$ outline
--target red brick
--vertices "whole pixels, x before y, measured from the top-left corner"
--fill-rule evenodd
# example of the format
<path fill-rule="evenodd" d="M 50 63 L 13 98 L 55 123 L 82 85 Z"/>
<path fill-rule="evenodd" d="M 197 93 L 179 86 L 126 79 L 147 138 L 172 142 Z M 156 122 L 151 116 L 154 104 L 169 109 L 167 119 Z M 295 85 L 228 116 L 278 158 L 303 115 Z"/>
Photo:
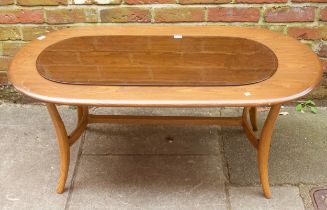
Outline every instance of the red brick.
<path fill-rule="evenodd" d="M 128 4 L 172 4 L 176 3 L 176 0 L 125 0 L 125 3 Z"/>
<path fill-rule="evenodd" d="M 232 1 L 230 0 L 179 0 L 179 3 L 182 4 L 216 4 L 229 3 Z"/>
<path fill-rule="evenodd" d="M 43 23 L 44 21 L 44 15 L 42 10 L 40 9 L 29 9 L 31 10 L 25 9 L 9 9 L 7 10 L 0 10 L 0 23 L 5 24 L 24 23 Z"/>
<path fill-rule="evenodd" d="M 287 0 L 236 0 L 236 3 L 251 3 L 255 4 L 268 3 L 285 3 L 289 1 Z"/>
<path fill-rule="evenodd" d="M 14 3 L 14 0 L 0 0 L 0 5 L 10 5 Z"/>
<path fill-rule="evenodd" d="M 288 30 L 288 35 L 289 35 L 297 39 L 302 40 L 300 39 L 307 40 L 318 40 L 320 39 L 327 40 L 327 27 L 315 27 L 311 28 L 307 27 L 289 27 Z"/>
<path fill-rule="evenodd" d="M 97 22 L 97 11 L 94 9 L 57 9 L 55 10 L 46 10 L 47 23 L 54 24 L 74 23 L 88 22 Z"/>
<path fill-rule="evenodd" d="M 322 66 L 323 71 L 326 72 L 327 72 L 327 60 L 321 59 L 320 59 Z"/>
<path fill-rule="evenodd" d="M 184 8 L 158 8 L 154 10 L 155 15 L 154 20 L 155 18 L 155 22 L 200 22 L 205 20 L 205 9 L 203 8 L 198 8 L 194 7 L 188 8 L 182 7 Z"/>
<path fill-rule="evenodd" d="M 316 3 L 326 3 L 327 1 L 325 0 L 292 0 L 292 2 L 299 3 L 307 3 L 305 2 L 311 3 L 309 2 Z"/>
<path fill-rule="evenodd" d="M 258 22 L 260 17 L 260 12 L 258 8 L 233 8 L 222 7 L 218 8 L 209 8 L 208 11 L 208 21 L 225 22 Z"/>
<path fill-rule="evenodd" d="M 326 7 L 320 10 L 320 20 L 325 21 L 327 21 L 327 7 Z"/>
<path fill-rule="evenodd" d="M 130 22 L 151 22 L 151 15 L 150 10 L 146 8 L 126 7 L 115 7 L 117 8 L 113 8 L 105 9 L 100 11 L 101 22 L 119 22 L 123 23 Z"/>
<path fill-rule="evenodd" d="M 314 21 L 315 15 L 315 7 L 281 7 L 275 8 L 266 9 L 264 17 L 266 22 L 274 22 L 278 23 L 285 22 L 310 22 Z"/>
<path fill-rule="evenodd" d="M 289 27 L 288 30 L 288 35 L 289 35 L 297 39 L 312 40 L 317 40 L 321 38 L 321 36 L 319 28 L 314 28 L 296 27 Z"/>
<path fill-rule="evenodd" d="M 327 44 L 323 45 L 322 45 L 318 52 L 318 55 L 321 57 L 327 58 Z"/>
<path fill-rule="evenodd" d="M 67 4 L 67 0 L 17 0 L 17 4 L 19 5 L 26 6 L 30 6 L 47 5 L 63 5 L 61 4 L 65 5 Z"/>

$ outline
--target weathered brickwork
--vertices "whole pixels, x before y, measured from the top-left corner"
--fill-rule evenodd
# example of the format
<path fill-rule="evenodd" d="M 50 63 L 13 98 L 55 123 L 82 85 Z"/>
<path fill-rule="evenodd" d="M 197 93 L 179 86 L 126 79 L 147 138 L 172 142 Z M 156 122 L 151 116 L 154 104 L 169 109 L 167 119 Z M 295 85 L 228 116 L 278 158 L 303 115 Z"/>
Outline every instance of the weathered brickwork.
<path fill-rule="evenodd" d="M 260 10 L 257 8 L 233 8 L 223 7 L 219 7 L 217 8 L 209 8 L 208 11 L 208 21 L 213 22 L 258 22 L 260 18 Z"/>
<path fill-rule="evenodd" d="M 146 8 L 128 7 L 116 7 L 118 8 L 113 8 L 105 9 L 101 10 L 100 13 L 101 22 L 106 23 L 110 22 L 115 23 L 119 23 L 140 22 L 142 23 L 151 22 L 151 16 L 150 9 Z"/>
<path fill-rule="evenodd" d="M 45 15 L 47 18 L 46 22 L 49 24 L 59 24 L 78 23 L 93 23 L 98 22 L 97 13 L 98 12 L 94 9 L 90 9 L 86 8 L 85 9 L 79 8 L 74 8 L 70 9 L 55 9 L 45 10 Z"/>
<path fill-rule="evenodd" d="M 68 3 L 67 0 L 41 0 L 43 1 L 37 0 L 17 0 L 17 5 L 26 6 L 40 6 L 55 5 L 59 5 L 63 4 L 66 5 Z"/>
<path fill-rule="evenodd" d="M 24 24 L 28 23 L 32 23 L 39 24 L 44 23 L 44 17 L 43 10 L 39 9 L 11 9 L 5 10 L 7 9 L 1 9 L 0 12 L 0 24 L 11 24 L 24 23 Z"/>
<path fill-rule="evenodd" d="M 194 7 L 190 8 L 186 7 L 181 7 L 177 8 L 158 8 L 154 9 L 154 15 L 155 13 L 154 22 L 163 22 L 167 23 L 180 22 L 201 22 L 205 21 L 205 8 L 199 7 Z"/>
<path fill-rule="evenodd" d="M 323 58 L 327 58 L 327 44 L 324 45 L 323 44 L 318 52 L 318 55 L 322 57 Z"/>
<path fill-rule="evenodd" d="M 271 23 L 279 23 L 298 22 L 313 22 L 315 18 L 315 12 L 316 8 L 314 7 L 274 7 L 266 10 L 265 13 L 264 18 L 266 22 Z"/>
<path fill-rule="evenodd" d="M 327 26 L 322 26 L 324 27 L 289 27 L 288 30 L 288 35 L 289 35 L 300 40 L 318 40 L 316 41 L 323 40 L 321 41 L 327 40 Z"/>
<path fill-rule="evenodd" d="M 289 35 L 309 46 L 317 53 L 326 72 L 327 72 L 327 0 L 0 0 L 0 84 L 6 83 L 6 72 L 11 59 L 19 49 L 30 41 L 48 32 L 64 28 L 91 24 L 106 25 L 121 23 L 138 24 L 179 24 L 183 23 L 194 24 L 201 24 L 234 25 L 265 28 Z"/>

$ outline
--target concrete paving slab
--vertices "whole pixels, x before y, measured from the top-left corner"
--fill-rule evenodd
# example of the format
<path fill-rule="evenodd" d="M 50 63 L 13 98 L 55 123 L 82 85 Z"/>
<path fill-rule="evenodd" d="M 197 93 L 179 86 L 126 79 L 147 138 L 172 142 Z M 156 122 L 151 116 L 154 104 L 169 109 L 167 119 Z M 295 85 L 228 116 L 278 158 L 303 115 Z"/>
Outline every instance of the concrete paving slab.
<path fill-rule="evenodd" d="M 214 156 L 191 156 L 187 155 L 183 156 L 142 155 L 132 156 L 101 156 L 87 155 L 82 157 L 78 169 L 78 173 L 74 182 L 72 197 L 68 205 L 70 210 L 93 209 L 149 209 L 153 210 L 158 209 L 163 209 L 167 210 L 174 209 L 226 209 L 225 183 L 225 178 L 222 172 L 220 159 Z"/>
<path fill-rule="evenodd" d="M 49 115 L 46 106 L 42 105 L 34 105 L 12 104 L 0 104 L 0 109 L 1 113 L 0 118 L 0 125 L 11 126 L 24 126 L 30 128 L 34 126 L 46 126 L 53 127 L 50 116 Z M 68 130 L 69 131 L 73 129 L 75 125 L 76 117 L 76 110 L 73 109 L 67 106 L 58 106 L 58 109 L 65 124 Z M 54 128 L 53 131 L 54 133 Z"/>
<path fill-rule="evenodd" d="M 130 108 L 112 107 L 114 108 L 108 107 L 92 107 L 94 108 L 90 108 L 90 113 L 99 114 L 107 114 L 124 115 L 128 115 L 155 116 L 207 116 L 220 116 L 220 108 L 166 108 L 144 108 L 134 107 Z"/>
<path fill-rule="evenodd" d="M 202 126 L 180 125 L 176 126 L 162 125 L 114 125 L 106 124 L 89 125 L 83 148 L 83 153 L 88 154 L 214 154 L 219 155 L 219 139 L 218 126 Z"/>
<path fill-rule="evenodd" d="M 45 106 L 24 106 L 23 105 L 0 105 L 0 152 L 1 156 L 0 163 L 0 209 L 29 209 L 40 209 L 44 210 L 51 209 L 64 209 L 69 192 L 59 195 L 55 191 L 57 180 L 59 173 L 59 156 L 57 143 L 54 131 Z M 72 110 L 62 107 L 60 110 L 69 128 L 73 128 L 75 115 Z M 67 186 L 68 188 L 73 173 L 79 144 L 75 144 L 72 150 L 71 164 Z"/>
<path fill-rule="evenodd" d="M 87 132 L 87 139 L 84 145 L 84 153 L 80 162 L 71 194 L 56 195 L 55 191 L 58 175 L 59 160 L 58 149 L 53 127 L 45 107 L 36 105 L 24 105 L 0 104 L 0 185 L 0 209 L 149 209 L 230 209 L 299 210 L 312 210 L 308 195 L 310 187 L 327 183 L 327 167 L 323 158 L 327 149 L 326 128 L 327 108 L 319 108 L 319 115 L 294 113 L 294 108 L 284 108 L 291 114 L 279 117 L 273 139 L 270 166 L 270 179 L 273 185 L 289 183 L 299 185 L 301 190 L 293 186 L 272 186 L 273 197 L 270 201 L 263 198 L 261 186 L 239 187 L 235 185 L 255 185 L 259 184 L 256 163 L 256 154 L 247 140 L 241 128 L 235 127 L 223 127 L 209 126 L 187 126 L 109 125 L 90 125 Z M 220 116 L 220 109 L 188 109 L 96 108 L 91 112 L 116 114 L 155 115 L 177 115 Z M 63 106 L 59 108 L 70 131 L 75 125 L 75 111 Z M 229 200 L 226 195 L 223 157 L 220 150 L 224 151 L 229 169 L 229 173 L 233 186 L 229 188 Z M 222 109 L 222 116 L 240 115 L 242 110 Z M 73 149 L 71 168 L 75 165 L 78 143 Z M 262 112 L 259 117 L 261 126 L 266 112 Z M 230 198 L 232 209 L 228 206 Z M 221 139 L 225 147 L 221 148 Z M 73 174 L 71 169 L 69 181 Z"/>
<path fill-rule="evenodd" d="M 284 186 L 280 187 L 272 187 L 273 198 L 267 199 L 263 198 L 261 191 L 261 187 L 231 187 L 229 190 L 230 199 L 232 210 L 292 210 L 304 210 L 304 207 L 302 203 L 301 197 L 299 195 L 299 190 L 297 187 L 289 186 Z"/>
<path fill-rule="evenodd" d="M 319 108 L 319 114 L 304 113 L 304 114 L 296 112 L 293 107 L 289 108 L 284 108 L 283 111 L 289 112 L 289 115 L 279 117 L 277 121 L 272 140 L 269 167 L 270 180 L 271 184 L 297 184 L 301 183 L 306 184 L 323 183 L 327 182 L 327 167 L 325 159 L 327 152 L 327 131 L 326 127 L 327 117 L 327 108 Z M 251 146 L 241 128 L 235 127 L 222 127 L 222 131 L 225 157 L 227 161 L 230 175 L 230 181 L 235 184 L 246 185 L 259 183 L 259 179 L 257 171 L 256 152 Z M 267 112 L 261 112 L 259 115 L 260 128 L 262 125 Z M 239 112 L 239 110 L 226 109 L 221 111 L 223 115 L 235 112 Z"/>
<path fill-rule="evenodd" d="M 217 126 L 168 125 L 131 125 L 125 124 L 121 125 L 113 124 L 97 124 L 93 125 L 89 125 L 83 149 L 83 153 L 88 154 L 219 154 L 218 130 L 221 129 Z M 142 108 L 128 109 L 116 108 L 97 108 L 92 110 L 97 114 L 144 115 L 176 115 L 174 116 L 183 115 L 188 116 L 192 115 L 199 116 L 219 116 L 219 109 L 167 109 L 162 108 L 158 109 Z"/>

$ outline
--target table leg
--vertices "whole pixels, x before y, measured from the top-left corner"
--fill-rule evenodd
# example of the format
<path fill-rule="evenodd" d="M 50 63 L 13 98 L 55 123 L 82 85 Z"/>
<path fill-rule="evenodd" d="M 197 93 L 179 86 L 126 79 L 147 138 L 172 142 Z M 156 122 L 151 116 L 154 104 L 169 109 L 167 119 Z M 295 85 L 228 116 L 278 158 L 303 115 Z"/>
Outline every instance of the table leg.
<path fill-rule="evenodd" d="M 251 107 L 249 111 L 250 113 L 250 119 L 253 131 L 257 131 L 258 130 L 257 123 L 257 107 Z"/>
<path fill-rule="evenodd" d="M 60 157 L 60 177 L 56 189 L 57 193 L 63 193 L 65 185 L 67 178 L 69 166 L 70 156 L 70 151 L 69 140 L 65 126 L 56 107 L 56 105 L 54 104 L 47 103 L 46 105 L 48 109 L 48 111 L 51 117 L 57 136 L 57 140 L 59 145 Z"/>
<path fill-rule="evenodd" d="M 229 123 L 233 125 L 242 125 L 248 138 L 252 144 L 258 151 L 258 166 L 260 179 L 265 197 L 270 199 L 271 195 L 268 177 L 268 165 L 270 145 L 272 133 L 281 105 L 277 104 L 278 105 L 272 105 L 263 127 L 260 140 L 253 131 L 257 129 L 256 120 L 256 107 L 246 107 L 244 108 L 242 117 L 217 119 L 193 119 L 185 118 L 182 119 L 174 117 L 170 120 L 175 121 L 178 123 L 193 120 L 201 122 L 200 124 L 210 124 L 215 122 L 217 124 L 224 124 Z M 79 106 L 77 110 L 78 117 L 76 129 L 68 136 L 63 122 L 57 109 L 55 104 L 47 103 L 47 107 L 56 131 L 60 152 L 60 178 L 57 187 L 57 193 L 63 193 L 68 173 L 70 156 L 70 146 L 74 144 L 85 130 L 88 123 L 107 122 L 113 121 L 117 123 L 123 120 L 129 122 L 128 119 L 133 119 L 136 117 L 128 116 L 120 117 L 122 116 L 97 116 L 88 114 L 88 106 Z M 138 121 L 147 122 L 149 117 L 145 117 L 138 119 Z M 248 122 L 248 118 L 249 116 L 253 128 L 252 130 Z M 165 122 L 162 117 L 156 121 Z"/>
<path fill-rule="evenodd" d="M 77 106 L 77 127 L 79 123 L 85 122 L 86 118 L 87 116 L 88 118 L 88 106 Z"/>
<path fill-rule="evenodd" d="M 255 133 L 252 131 L 256 129 L 256 109 L 253 107 L 244 107 L 242 119 L 242 125 L 244 129 L 248 139 L 253 146 L 257 151 L 258 167 L 260 179 L 265 197 L 267 198 L 271 198 L 271 193 L 269 185 L 268 172 L 268 165 L 270 145 L 273 128 L 279 112 L 281 105 L 277 104 L 272 106 L 271 107 L 268 115 L 263 127 L 260 138 L 257 138 Z M 250 114 L 250 119 L 253 130 L 250 127 L 248 120 Z"/>
<path fill-rule="evenodd" d="M 281 106 L 282 105 L 278 104 L 276 105 L 272 105 L 262 130 L 261 137 L 258 143 L 258 151 L 257 155 L 258 161 L 258 167 L 260 178 L 261 183 L 264 194 L 266 198 L 271 198 L 271 193 L 269 184 L 268 173 L 268 164 L 270 147 L 272 132 Z"/>
<path fill-rule="evenodd" d="M 244 107 L 242 117 L 242 126 L 248 139 L 250 142 L 254 147 L 254 148 L 258 149 L 258 143 L 259 139 L 256 136 L 256 135 L 248 122 L 249 115 L 250 111 L 250 107 Z"/>
<path fill-rule="evenodd" d="M 84 111 L 83 113 L 83 107 L 81 106 L 77 106 L 77 126 L 82 120 Z"/>
<path fill-rule="evenodd" d="M 78 120 L 76 129 L 72 133 L 72 134 L 68 136 L 65 126 L 57 109 L 55 104 L 50 103 L 46 103 L 47 108 L 55 128 L 56 133 L 59 146 L 60 156 L 60 177 L 57 186 L 56 191 L 60 194 L 64 192 L 65 184 L 67 179 L 69 167 L 70 159 L 70 147 L 80 136 L 86 128 L 87 122 L 88 108 L 85 106 L 78 107 L 77 112 L 78 116 Z"/>

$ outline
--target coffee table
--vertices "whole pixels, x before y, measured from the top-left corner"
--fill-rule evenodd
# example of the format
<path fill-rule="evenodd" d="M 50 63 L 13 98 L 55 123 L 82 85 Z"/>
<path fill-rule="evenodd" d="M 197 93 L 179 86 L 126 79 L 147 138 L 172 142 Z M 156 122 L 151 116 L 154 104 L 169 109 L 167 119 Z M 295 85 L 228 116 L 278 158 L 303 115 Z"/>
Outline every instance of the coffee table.
<path fill-rule="evenodd" d="M 169 123 L 206 125 L 210 124 L 223 125 L 238 125 L 242 126 L 249 141 L 257 151 L 259 175 L 265 197 L 271 198 L 268 177 L 268 164 L 270 144 L 274 125 L 282 103 L 296 99 L 308 93 L 320 82 L 322 69 L 318 58 L 308 47 L 294 39 L 279 33 L 257 28 L 218 26 L 183 26 L 179 25 L 169 26 L 129 25 L 127 26 L 97 26 L 66 29 L 50 33 L 31 42 L 17 53 L 10 66 L 9 79 L 17 90 L 46 104 L 56 131 L 60 152 L 60 177 L 57 187 L 57 193 L 63 193 L 68 172 L 70 156 L 70 148 L 79 138 L 89 123 L 128 123 L 165 124 Z M 167 116 L 121 116 L 88 114 L 88 106 L 132 107 L 244 107 L 242 117 L 195 117 Z M 57 104 L 76 105 L 78 117 L 76 129 L 69 136 L 56 107 Z M 270 110 L 259 137 L 257 137 L 256 110 L 258 106 L 269 106 Z"/>

